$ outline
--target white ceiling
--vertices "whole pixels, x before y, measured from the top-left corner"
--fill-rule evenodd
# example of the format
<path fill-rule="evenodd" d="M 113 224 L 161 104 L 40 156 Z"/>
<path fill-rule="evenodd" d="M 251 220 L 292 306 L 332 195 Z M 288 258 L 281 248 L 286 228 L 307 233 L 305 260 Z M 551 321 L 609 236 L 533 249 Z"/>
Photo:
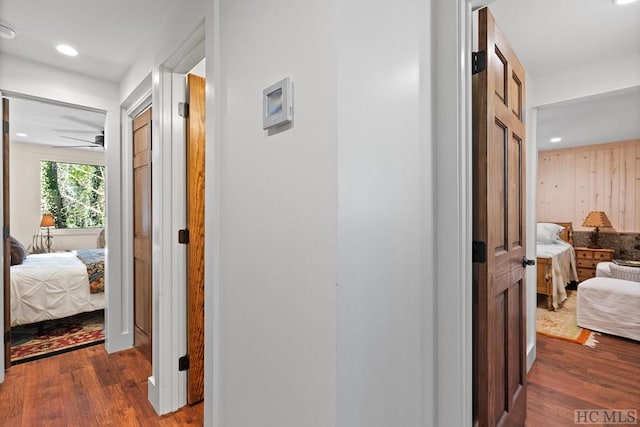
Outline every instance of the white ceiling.
<path fill-rule="evenodd" d="M 563 70 L 589 66 L 591 62 L 640 53 L 640 2 L 622 6 L 614 6 L 612 0 L 497 0 L 489 6 L 500 28 L 505 34 L 530 76 L 535 78 Z"/>
<path fill-rule="evenodd" d="M 13 40 L 0 39 L 0 54 L 8 53 L 53 66 L 116 82 L 121 80 L 136 57 L 156 34 L 160 22 L 166 22 L 175 7 L 188 7 L 188 1 L 160 0 L 111 0 L 107 1 L 67 0 L 46 1 L 38 0 L 0 0 L 0 21 L 16 28 L 17 34 Z M 563 70 L 589 66 L 591 61 L 640 54 L 640 2 L 615 8 L 610 0 L 498 0 L 490 4 L 492 12 L 533 79 Z M 589 98 L 546 107 L 539 113 L 538 140 L 539 148 L 557 148 L 571 144 L 598 143 L 640 137 L 637 124 L 640 113 L 637 89 L 629 92 Z M 52 125 L 52 129 L 67 129 L 67 136 L 79 135 L 83 138 L 92 139 L 86 127 L 74 126 L 65 116 L 72 116 L 67 112 L 52 112 L 49 119 L 41 118 L 41 123 L 49 122 L 54 117 L 64 118 Z M 34 140 L 45 129 L 25 128 L 37 124 L 20 121 L 31 113 L 22 114 L 18 104 L 11 120 L 13 129 L 24 127 Z M 60 55 L 54 50 L 57 43 L 69 43 L 79 51 L 79 57 L 71 58 Z M 563 143 L 552 147 L 545 144 L 551 134 L 563 136 Z M 59 132 L 49 136 L 47 144 L 62 142 Z M 75 112 L 80 119 L 87 112 Z"/>
<path fill-rule="evenodd" d="M 498 0 L 489 6 L 500 27 L 507 37 L 532 79 L 571 69 L 588 68 L 592 62 L 640 54 L 640 2 L 622 6 L 614 6 L 611 0 Z M 640 92 L 637 87 L 623 91 L 579 99 L 545 107 L 539 110 L 537 132 L 538 149 L 543 150 L 640 138 Z M 564 138 L 561 143 L 553 144 L 548 140 L 555 135 Z"/>
<path fill-rule="evenodd" d="M 0 0 L 0 23 L 7 24 L 16 30 L 16 37 L 11 40 L 0 38 L 0 54 L 10 54 L 54 67 L 92 76 L 104 80 L 118 82 L 122 79 L 139 54 L 155 36 L 161 23 L 170 18 L 171 12 L 182 3 L 182 7 L 188 7 L 188 2 L 177 2 L 173 0 L 57 0 L 53 1 L 31 0 Z M 11 100 L 10 116 L 12 142 L 25 142 L 55 146 L 87 145 L 81 141 L 61 138 L 65 136 L 91 141 L 104 129 L 104 113 L 17 98 Z M 59 54 L 54 47 L 59 44 L 72 45 L 80 54 L 76 57 L 70 57 Z M 18 132 L 25 132 L 29 137 L 17 137 Z"/>
<path fill-rule="evenodd" d="M 102 147 L 91 147 L 96 135 L 100 135 L 104 129 L 105 116 L 103 112 L 94 111 L 58 103 L 53 103 L 30 99 L 10 97 L 10 141 L 15 142 L 21 142 L 60 147 L 88 147 L 93 150 L 102 150 Z M 28 136 L 19 136 L 20 132 Z"/>
<path fill-rule="evenodd" d="M 596 144 L 640 138 L 640 87 L 630 89 L 587 98 L 559 103 L 539 109 L 538 116 L 537 138 L 539 150 L 544 150 Z M 557 136 L 562 137 L 562 141 L 558 143 L 551 143 L 550 139 Z"/>
<path fill-rule="evenodd" d="M 159 27 L 158 23 L 169 19 L 172 11 L 178 3 L 187 3 L 183 5 L 188 8 L 188 2 L 171 0 L 109 0 L 105 1 L 89 0 L 0 0 L 0 22 L 8 24 L 16 30 L 17 34 L 13 40 L 0 39 L 0 52 L 11 54 L 60 68 L 73 71 L 116 82 L 121 80 L 136 57 L 153 38 Z M 73 46 L 79 53 L 78 57 L 68 57 L 60 54 L 54 49 L 57 44 L 67 44 Z"/>

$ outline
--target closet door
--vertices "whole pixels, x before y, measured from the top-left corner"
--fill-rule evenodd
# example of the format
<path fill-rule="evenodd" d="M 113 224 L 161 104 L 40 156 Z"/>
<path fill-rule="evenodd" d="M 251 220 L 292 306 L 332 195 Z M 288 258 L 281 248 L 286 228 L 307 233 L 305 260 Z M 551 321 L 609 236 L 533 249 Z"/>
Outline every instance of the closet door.
<path fill-rule="evenodd" d="M 134 306 L 134 346 L 138 347 L 145 355 L 150 362 L 152 358 L 151 348 L 152 318 L 152 277 L 151 229 L 152 225 L 151 204 L 151 107 L 133 120 L 133 200 L 133 230 L 134 240 L 133 244 Z"/>
<path fill-rule="evenodd" d="M 189 231 L 189 241 L 187 253 L 188 313 L 188 327 L 187 342 L 189 359 L 187 403 L 194 404 L 204 399 L 204 276 L 205 266 L 204 262 L 205 184 L 205 94 L 206 79 L 189 73 L 188 77 L 189 113 L 186 120 L 187 176 L 187 227 Z"/>

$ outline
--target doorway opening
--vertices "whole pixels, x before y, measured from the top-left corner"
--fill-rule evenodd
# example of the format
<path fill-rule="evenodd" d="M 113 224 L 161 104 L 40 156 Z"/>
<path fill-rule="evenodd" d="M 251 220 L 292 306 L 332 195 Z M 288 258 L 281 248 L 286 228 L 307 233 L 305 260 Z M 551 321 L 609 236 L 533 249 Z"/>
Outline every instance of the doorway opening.
<path fill-rule="evenodd" d="M 106 177 L 104 134 L 106 113 L 101 110 L 9 92 L 3 92 L 10 130 L 5 151 L 4 199 L 6 204 L 4 223 L 10 227 L 8 263 L 5 267 L 5 326 L 10 332 L 11 340 L 7 343 L 5 364 L 17 364 L 104 342 L 105 278 L 104 253 L 107 203 L 105 191 Z"/>

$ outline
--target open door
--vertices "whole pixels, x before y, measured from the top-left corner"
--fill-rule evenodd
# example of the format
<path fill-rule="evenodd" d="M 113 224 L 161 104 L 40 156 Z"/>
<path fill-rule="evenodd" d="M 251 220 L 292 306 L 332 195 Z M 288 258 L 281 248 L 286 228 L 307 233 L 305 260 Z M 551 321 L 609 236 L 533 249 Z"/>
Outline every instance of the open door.
<path fill-rule="evenodd" d="M 152 243 L 151 229 L 152 225 L 151 196 L 151 107 L 133 119 L 133 178 L 134 182 L 133 195 L 133 228 L 134 240 L 133 244 L 134 270 L 134 346 L 140 349 L 147 359 L 152 362 Z"/>
<path fill-rule="evenodd" d="M 193 404 L 203 400 L 204 396 L 204 256 L 205 152 L 205 79 L 192 74 L 187 74 L 189 112 L 186 121 L 187 192 L 187 228 L 189 232 L 189 241 L 187 251 L 187 314 L 188 334 L 187 349 L 189 357 L 189 369 L 187 374 L 188 388 L 187 403 Z"/>
<path fill-rule="evenodd" d="M 487 426 L 523 426 L 526 418 L 526 303 L 525 268 L 529 263 L 526 259 L 525 228 L 525 152 L 525 71 L 488 9 L 479 10 L 479 50 L 486 52 L 486 69 L 473 76 L 473 236 L 476 252 L 479 256 L 473 268 L 473 403 L 474 425 Z"/>
<path fill-rule="evenodd" d="M 3 190 L 3 223 L 4 227 L 3 232 L 3 275 L 4 315 L 4 331 L 3 335 L 4 347 L 4 368 L 8 369 L 11 363 L 11 324 L 10 301 L 10 244 L 9 240 L 10 212 L 9 175 L 9 99 L 2 98 L 2 125 L 3 132 L 2 145 L 3 155 L 2 160 Z"/>

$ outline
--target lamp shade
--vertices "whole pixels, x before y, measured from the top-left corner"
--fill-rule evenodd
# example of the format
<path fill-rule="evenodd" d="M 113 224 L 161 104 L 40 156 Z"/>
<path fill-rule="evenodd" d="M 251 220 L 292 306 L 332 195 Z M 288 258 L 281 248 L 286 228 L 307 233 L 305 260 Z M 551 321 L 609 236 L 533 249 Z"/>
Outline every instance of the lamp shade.
<path fill-rule="evenodd" d="M 54 217 L 50 214 L 44 214 L 42 217 L 40 225 L 42 227 L 53 227 L 55 226 L 55 222 Z"/>
<path fill-rule="evenodd" d="M 612 227 L 612 226 L 604 211 L 591 211 L 587 216 L 584 221 L 582 225 L 584 227 Z"/>

